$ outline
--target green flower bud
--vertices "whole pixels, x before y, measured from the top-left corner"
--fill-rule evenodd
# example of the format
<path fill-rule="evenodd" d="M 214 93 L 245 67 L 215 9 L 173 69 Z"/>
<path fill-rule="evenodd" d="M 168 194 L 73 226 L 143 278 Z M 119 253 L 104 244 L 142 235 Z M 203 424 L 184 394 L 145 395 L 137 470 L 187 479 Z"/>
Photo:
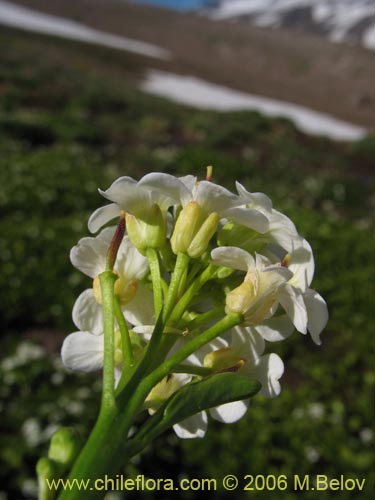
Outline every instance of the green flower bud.
<path fill-rule="evenodd" d="M 81 443 L 78 435 L 74 429 L 66 427 L 62 427 L 52 436 L 48 454 L 48 458 L 61 465 L 64 470 L 67 470 L 72 464 L 80 451 Z"/>
<path fill-rule="evenodd" d="M 255 296 L 254 291 L 254 287 L 252 283 L 244 281 L 242 284 L 227 294 L 226 299 L 226 313 L 238 313 L 245 314 L 249 310 Z"/>
<path fill-rule="evenodd" d="M 183 208 L 178 217 L 171 239 L 171 243 L 172 249 L 175 254 L 182 252 L 188 253 L 191 258 L 198 258 L 206 251 L 209 241 L 215 233 L 221 217 L 216 213 L 212 213 L 207 216 L 196 201 L 192 201 Z"/>
<path fill-rule="evenodd" d="M 269 237 L 267 233 L 263 234 L 229 220 L 222 228 L 218 235 L 218 244 L 221 246 L 236 246 L 250 253 L 258 252 L 266 246 L 269 241 Z"/>
<path fill-rule="evenodd" d="M 202 210 L 198 203 L 194 201 L 191 201 L 182 209 L 177 219 L 171 239 L 171 246 L 174 253 L 177 254 L 181 252 L 186 252 L 204 220 L 204 215 Z"/>
<path fill-rule="evenodd" d="M 162 213 L 159 205 L 154 204 L 151 209 L 144 218 L 140 219 L 130 214 L 126 213 L 126 225 L 128 236 L 135 247 L 144 255 L 149 247 L 158 250 L 164 247 L 166 241 L 167 227 L 166 218 Z"/>
<path fill-rule="evenodd" d="M 204 367 L 216 372 L 229 371 L 236 371 L 242 367 L 246 361 L 230 348 L 227 348 L 223 348 L 209 353 L 205 356 L 203 364 Z"/>
<path fill-rule="evenodd" d="M 216 213 L 211 213 L 208 217 L 203 223 L 194 237 L 192 241 L 187 250 L 188 255 L 193 258 L 200 257 L 205 251 L 212 237 L 215 233 L 218 226 L 220 220 L 220 216 Z"/>
<path fill-rule="evenodd" d="M 53 480 L 59 479 L 60 472 L 58 465 L 53 461 L 45 457 L 43 457 L 38 460 L 36 467 L 37 477 L 38 478 L 39 494 L 38 496 L 39 500 L 53 500 L 56 495 L 56 490 L 53 486 Z"/>

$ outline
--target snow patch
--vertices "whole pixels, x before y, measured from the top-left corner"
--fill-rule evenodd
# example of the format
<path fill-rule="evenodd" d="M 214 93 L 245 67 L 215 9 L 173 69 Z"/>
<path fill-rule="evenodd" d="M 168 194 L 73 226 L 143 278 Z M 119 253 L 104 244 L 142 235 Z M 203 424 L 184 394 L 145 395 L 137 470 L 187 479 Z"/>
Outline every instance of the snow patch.
<path fill-rule="evenodd" d="M 366 30 L 364 34 L 362 39 L 362 43 L 364 47 L 370 49 L 375 50 L 375 22 L 371 27 Z"/>
<path fill-rule="evenodd" d="M 99 31 L 77 22 L 59 17 L 48 15 L 32 9 L 16 5 L 9 2 L 0 0 L 0 24 L 38 33 L 47 34 L 59 37 L 105 46 L 111 48 L 122 50 L 158 59 L 166 60 L 171 58 L 170 52 L 158 46 L 132 39 Z"/>
<path fill-rule="evenodd" d="M 196 108 L 220 111 L 256 110 L 268 116 L 281 116 L 291 119 L 300 130 L 313 135 L 324 135 L 336 140 L 354 141 L 363 138 L 367 133 L 366 129 L 337 119 L 329 115 L 290 103 L 253 95 L 218 85 L 190 76 L 183 76 L 155 70 L 150 70 L 141 87 L 143 91 L 170 99 L 170 100 Z"/>

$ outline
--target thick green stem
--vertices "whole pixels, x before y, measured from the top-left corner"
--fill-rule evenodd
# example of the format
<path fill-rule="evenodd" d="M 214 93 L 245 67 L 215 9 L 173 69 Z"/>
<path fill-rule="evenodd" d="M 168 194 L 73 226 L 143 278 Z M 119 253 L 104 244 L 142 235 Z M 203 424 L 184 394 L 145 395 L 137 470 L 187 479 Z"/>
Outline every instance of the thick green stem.
<path fill-rule="evenodd" d="M 104 343 L 103 366 L 103 379 L 102 400 L 101 411 L 109 409 L 111 411 L 115 406 L 115 385 L 114 372 L 115 368 L 114 353 L 114 306 L 115 302 L 114 291 L 114 284 L 117 278 L 112 271 L 105 271 L 99 275 L 101 291 L 101 295 L 103 311 L 104 329 Z"/>
<path fill-rule="evenodd" d="M 162 288 L 161 276 L 160 271 L 160 265 L 158 255 L 155 249 L 149 248 L 147 251 L 147 256 L 151 273 L 152 282 L 153 288 L 154 302 L 155 316 L 158 317 L 162 308 L 163 303 Z"/>

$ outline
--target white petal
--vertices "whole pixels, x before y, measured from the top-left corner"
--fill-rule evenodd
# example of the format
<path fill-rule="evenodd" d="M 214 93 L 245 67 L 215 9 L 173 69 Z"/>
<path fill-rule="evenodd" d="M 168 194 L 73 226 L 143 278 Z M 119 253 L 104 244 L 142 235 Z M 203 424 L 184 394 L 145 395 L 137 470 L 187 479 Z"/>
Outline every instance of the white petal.
<path fill-rule="evenodd" d="M 239 208 L 231 208 L 223 212 L 223 216 L 237 223 L 246 227 L 254 230 L 262 234 L 267 232 L 269 229 L 269 222 L 268 218 L 259 211 L 255 209 L 251 208 L 237 207 Z"/>
<path fill-rule="evenodd" d="M 200 181 L 197 187 L 194 198 L 207 214 L 215 212 L 220 214 L 232 207 L 241 205 L 243 203 L 240 198 L 225 188 L 221 186 L 208 181 Z"/>
<path fill-rule="evenodd" d="M 185 186 L 191 193 L 195 187 L 197 183 L 197 177 L 192 175 L 188 175 L 177 178 L 185 185 Z"/>
<path fill-rule="evenodd" d="M 252 205 L 252 208 L 256 208 L 256 209 L 260 208 L 267 212 L 271 212 L 272 208 L 272 201 L 268 196 L 263 193 L 255 192 L 257 193 L 251 193 L 247 191 L 245 187 L 236 180 L 236 186 L 239 196 L 244 199 L 244 203 Z"/>
<path fill-rule="evenodd" d="M 104 191 L 99 190 L 104 197 L 115 203 L 123 210 L 140 218 L 142 218 L 147 215 L 152 204 L 152 196 L 150 190 L 143 188 L 133 179 L 129 177 L 121 177 L 114 182 L 108 190 Z"/>
<path fill-rule="evenodd" d="M 278 298 L 282 306 L 298 331 L 301 333 L 306 334 L 307 332 L 307 313 L 305 304 L 301 292 L 289 285 L 287 285 L 281 289 L 278 294 Z"/>
<path fill-rule="evenodd" d="M 211 253 L 211 257 L 213 264 L 219 266 L 223 266 L 232 268 L 244 271 L 246 271 L 250 268 L 255 266 L 255 261 L 253 257 L 247 252 L 237 247 L 231 247 L 219 247 L 214 249 Z"/>
<path fill-rule="evenodd" d="M 272 398 L 278 396 L 281 391 L 279 380 L 283 374 L 284 370 L 284 365 L 282 359 L 276 354 L 272 353 L 261 357 L 254 370 L 256 379 L 262 384 L 262 387 L 260 393 L 266 397 Z"/>
<path fill-rule="evenodd" d="M 149 268 L 147 258 L 140 254 L 140 252 L 136 249 L 127 236 L 125 236 L 122 241 L 118 251 L 115 267 L 116 272 L 127 281 L 133 279 L 140 280 L 146 275 Z"/>
<path fill-rule="evenodd" d="M 242 418 L 245 414 L 248 408 L 249 404 L 249 400 L 245 400 L 243 401 L 237 401 L 221 405 L 210 410 L 210 413 L 213 418 L 221 422 L 226 423 L 233 423 L 237 421 Z"/>
<path fill-rule="evenodd" d="M 128 176 L 122 176 L 114 181 L 110 187 L 104 191 L 99 189 L 100 194 L 110 201 L 117 203 L 121 206 L 127 193 L 132 190 L 136 192 L 137 181 L 132 178 Z"/>
<path fill-rule="evenodd" d="M 308 321 L 307 326 L 313 340 L 317 345 L 321 345 L 320 334 L 325 327 L 328 321 L 328 309 L 325 301 L 318 293 L 311 289 L 308 289 L 304 295 L 304 299 L 307 310 L 308 316 Z"/>
<path fill-rule="evenodd" d="M 259 272 L 259 286 L 257 294 L 261 300 L 262 296 L 265 298 L 271 294 L 275 294 L 279 288 L 287 282 L 290 278 L 292 274 L 289 270 L 284 267 L 280 266 L 270 266 L 263 269 L 263 271 Z"/>
<path fill-rule="evenodd" d="M 89 331 L 95 335 L 99 335 L 103 333 L 103 315 L 102 308 L 95 300 L 92 288 L 90 288 L 81 293 L 78 297 L 73 308 L 72 316 L 74 324 L 82 331 Z"/>
<path fill-rule="evenodd" d="M 94 279 L 99 274 L 105 270 L 106 264 L 106 256 L 108 249 L 108 247 L 115 231 L 115 227 L 111 227 L 103 230 L 98 236 L 82 238 L 77 245 L 72 248 L 70 254 L 70 260 L 74 266 L 88 276 Z"/>
<path fill-rule="evenodd" d="M 264 321 L 259 325 L 253 328 L 267 341 L 272 342 L 277 342 L 283 340 L 287 338 L 292 334 L 294 330 L 294 326 L 293 324 L 286 314 L 281 315 L 273 317 Z"/>
<path fill-rule="evenodd" d="M 261 335 L 252 327 L 244 327 L 236 326 L 231 331 L 231 348 L 237 352 L 241 356 L 252 361 L 257 360 L 261 356 L 265 349 L 265 342 Z"/>
<path fill-rule="evenodd" d="M 155 326 L 156 325 L 139 325 L 141 326 L 136 326 L 130 329 L 134 332 L 138 334 L 141 338 L 147 342 L 149 342 L 150 339 L 153 333 Z"/>
<path fill-rule="evenodd" d="M 75 332 L 66 337 L 63 343 L 61 354 L 64 365 L 68 368 L 76 371 L 91 372 L 101 369 L 103 366 L 103 360 L 104 336 L 95 336 L 88 332 Z"/>
<path fill-rule="evenodd" d="M 281 213 L 273 209 L 272 210 L 272 214 L 270 217 L 270 235 L 272 240 L 278 244 L 287 251 L 291 252 L 295 246 L 295 241 L 301 239 L 298 233 L 294 224 L 288 217 Z"/>
<path fill-rule="evenodd" d="M 223 349 L 229 346 L 229 342 L 221 336 L 214 339 L 200 348 L 184 360 L 183 364 L 191 365 L 196 366 L 203 366 L 205 356 L 210 353 L 218 350 Z M 168 354 L 168 357 L 170 357 L 181 349 L 186 343 L 190 341 L 188 335 L 187 337 L 176 342 Z"/>
<path fill-rule="evenodd" d="M 104 225 L 108 222 L 117 217 L 119 217 L 121 210 L 119 206 L 115 203 L 111 203 L 111 204 L 101 207 L 94 211 L 94 212 L 90 217 L 88 223 L 88 228 L 91 233 L 95 233 Z"/>
<path fill-rule="evenodd" d="M 314 268 L 315 268 L 313 255 L 311 247 L 307 241 L 301 238 L 300 242 L 296 242 L 296 246 L 291 253 L 291 258 L 288 264 L 288 268 L 294 273 L 293 278 L 289 281 L 293 286 L 299 289 L 303 292 L 305 292 L 311 283 L 314 273 Z"/>
<path fill-rule="evenodd" d="M 153 295 L 151 291 L 144 285 L 140 283 L 138 286 L 137 291 L 135 295 L 131 301 L 123 306 L 124 315 L 127 321 L 131 324 L 135 326 L 144 325 L 149 325 L 154 323 L 154 306 Z"/>
<path fill-rule="evenodd" d="M 208 421 L 206 412 L 201 412 L 179 423 L 174 425 L 173 428 L 178 437 L 182 439 L 203 438 L 206 432 L 207 428 L 207 423 Z"/>
<path fill-rule="evenodd" d="M 153 202 L 161 206 L 162 209 L 167 209 L 169 205 L 180 204 L 191 200 L 191 194 L 185 184 L 179 179 L 169 174 L 154 172 L 144 176 L 139 182 L 139 186 L 152 190 Z"/>

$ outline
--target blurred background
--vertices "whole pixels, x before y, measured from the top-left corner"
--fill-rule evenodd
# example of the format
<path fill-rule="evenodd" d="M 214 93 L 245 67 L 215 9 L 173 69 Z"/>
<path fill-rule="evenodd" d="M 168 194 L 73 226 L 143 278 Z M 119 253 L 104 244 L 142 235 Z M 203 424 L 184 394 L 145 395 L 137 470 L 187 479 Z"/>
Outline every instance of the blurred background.
<path fill-rule="evenodd" d="M 60 425 L 73 425 L 85 436 L 97 417 L 101 377 L 66 373 L 58 354 L 65 335 L 75 330 L 70 313 L 76 297 L 90 282 L 70 265 L 69 251 L 79 238 L 88 235 L 87 220 L 91 212 L 103 203 L 96 188 L 105 188 L 121 174 L 138 178 L 151 171 L 204 176 L 206 165 L 214 165 L 214 180 L 232 189 L 236 178 L 250 190 L 267 192 L 275 206 L 294 220 L 300 233 L 310 241 L 316 257 L 316 274 L 313 286 L 327 301 L 331 316 L 320 348 L 296 332 L 287 342 L 270 346 L 285 360 L 281 397 L 271 401 L 257 396 L 245 418 L 230 426 L 211 421 L 204 440 L 180 441 L 171 433 L 160 438 L 125 470 L 130 477 L 143 474 L 152 478 L 222 478 L 227 474 L 314 475 L 366 479 L 364 492 L 339 491 L 338 499 L 371 498 L 374 484 L 374 256 L 375 78 L 375 6 L 371 0 L 222 1 L 18 0 L 12 3 L 0 0 L 0 188 L 1 338 L 0 385 L 0 500 L 36 499 L 35 462 L 47 449 L 50 436 Z M 316 491 L 295 492 L 291 488 L 277 493 L 277 499 L 317 499 Z M 197 499 L 199 492 L 171 494 L 170 498 Z M 160 498 L 155 492 L 139 492 L 126 498 Z M 245 491 L 230 492 L 231 498 L 247 498 Z M 321 491 L 318 498 L 329 499 L 333 492 Z M 258 492 L 259 498 L 273 498 L 272 492 Z M 227 498 L 225 491 L 217 491 L 214 498 Z M 106 498 L 116 500 L 124 496 L 113 493 Z"/>

